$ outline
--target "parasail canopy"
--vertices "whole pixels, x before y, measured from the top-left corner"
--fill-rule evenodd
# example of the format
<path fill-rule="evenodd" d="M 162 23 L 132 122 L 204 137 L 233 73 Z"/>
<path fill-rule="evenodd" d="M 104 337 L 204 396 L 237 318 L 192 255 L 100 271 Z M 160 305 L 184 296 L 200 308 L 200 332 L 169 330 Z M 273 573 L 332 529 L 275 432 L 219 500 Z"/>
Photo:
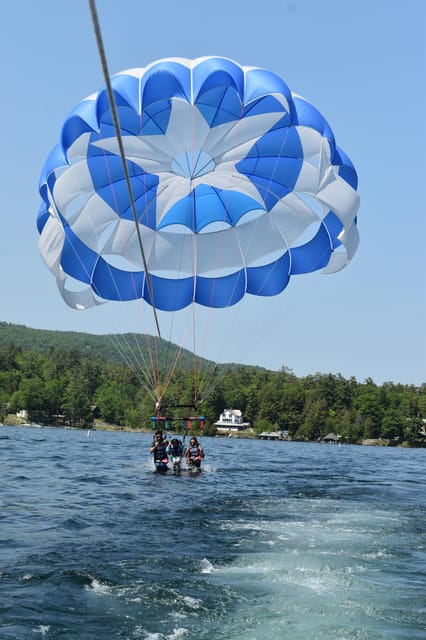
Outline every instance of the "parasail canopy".
<path fill-rule="evenodd" d="M 65 303 L 80 310 L 111 300 L 122 301 L 142 298 L 160 310 L 174 311 L 195 303 L 209 307 L 227 307 L 235 304 L 245 295 L 272 296 L 285 290 L 292 275 L 321 270 L 333 272 L 343 268 L 355 253 L 358 243 L 356 215 L 359 204 L 356 170 L 344 152 L 337 146 L 331 128 L 321 114 L 309 102 L 292 92 L 280 77 L 264 69 L 244 67 L 226 58 L 208 57 L 192 60 L 176 58 L 157 61 L 145 68 L 122 71 L 111 78 L 131 188 L 127 186 L 106 88 L 84 99 L 66 117 L 59 141 L 46 160 L 40 179 L 41 206 L 38 215 L 39 245 L 42 258 L 55 277 Z M 140 241 L 143 245 L 148 273 L 144 269 Z M 132 198 L 137 215 L 138 230 L 132 214 Z"/>

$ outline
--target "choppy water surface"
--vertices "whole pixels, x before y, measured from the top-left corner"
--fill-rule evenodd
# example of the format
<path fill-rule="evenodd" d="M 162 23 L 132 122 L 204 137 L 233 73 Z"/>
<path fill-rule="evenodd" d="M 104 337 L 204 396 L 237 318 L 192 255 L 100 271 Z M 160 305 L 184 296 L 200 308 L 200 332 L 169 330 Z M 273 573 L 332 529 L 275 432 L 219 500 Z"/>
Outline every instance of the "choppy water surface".
<path fill-rule="evenodd" d="M 193 477 L 154 474 L 148 451 L 151 436 L 138 434 L 71 430 L 0 427 L 0 639 L 155 640 L 189 638 L 212 640 L 413 640 L 426 638 L 426 513 L 425 450 L 416 450 L 204 438 L 206 454 L 202 475 Z"/>

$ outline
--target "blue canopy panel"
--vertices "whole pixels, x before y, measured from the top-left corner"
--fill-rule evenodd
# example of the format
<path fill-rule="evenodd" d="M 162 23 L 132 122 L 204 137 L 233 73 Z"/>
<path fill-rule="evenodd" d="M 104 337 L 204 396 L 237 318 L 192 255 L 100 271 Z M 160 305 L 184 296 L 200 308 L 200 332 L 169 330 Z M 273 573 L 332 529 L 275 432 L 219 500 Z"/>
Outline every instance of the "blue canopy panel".
<path fill-rule="evenodd" d="M 194 67 L 192 74 L 192 82 L 193 104 L 198 105 L 203 95 L 221 88 L 227 88 L 232 89 L 232 92 L 240 97 L 240 110 L 237 117 L 241 116 L 241 106 L 244 93 L 244 71 L 239 65 L 228 59 L 217 57 L 210 57 L 203 60 Z M 234 99 L 229 95 L 231 101 Z"/>
<path fill-rule="evenodd" d="M 155 307 L 164 311 L 175 311 L 184 308 L 192 303 L 194 298 L 194 288 L 195 278 L 191 276 L 186 278 L 176 279 L 170 279 L 164 278 L 154 275 L 150 275 L 151 285 L 154 297 Z M 148 283 L 145 280 L 143 289 L 142 296 L 147 303 L 152 304 L 152 302 L 149 291 Z"/>
<path fill-rule="evenodd" d="M 291 91 L 285 82 L 275 74 L 263 69 L 255 68 L 246 70 L 245 79 L 245 84 L 243 100 L 245 104 L 253 102 L 260 98 L 267 97 L 271 94 L 281 95 L 285 98 L 289 105 L 290 109 L 289 115 L 291 120 L 293 119 L 293 99 Z"/>
<path fill-rule="evenodd" d="M 311 240 L 303 245 L 290 249 L 291 259 L 291 266 L 290 275 L 310 273 L 325 267 L 328 264 L 332 251 L 331 239 L 324 224 L 321 224 L 319 230 Z"/>
<path fill-rule="evenodd" d="M 138 113 L 132 109 L 129 105 L 123 105 L 121 106 L 117 106 L 117 112 L 120 125 L 120 131 L 122 136 L 128 135 L 132 135 L 136 136 L 140 134 L 141 130 L 141 119 Z M 114 138 L 116 134 L 112 114 L 110 111 L 106 111 L 101 114 L 99 121 L 99 139 Z"/>
<path fill-rule="evenodd" d="M 119 78 L 118 82 L 114 77 L 111 81 L 116 108 L 124 113 L 126 109 L 130 112 L 134 112 L 137 113 L 131 100 L 128 99 L 127 95 L 132 92 L 132 87 L 137 83 L 137 79 L 131 76 L 126 76 L 126 78 Z M 97 95 L 96 100 L 94 104 L 94 108 L 96 116 L 96 130 L 99 131 L 101 123 L 111 117 L 111 112 L 108 93 L 106 88 L 102 88 Z M 120 127 L 123 126 L 120 120 Z M 115 86 L 119 83 L 119 87 Z"/>
<path fill-rule="evenodd" d="M 132 272 L 119 269 L 111 265 L 96 252 L 91 249 L 77 237 L 64 219 L 62 219 L 65 236 L 61 256 L 61 266 L 66 274 L 78 281 L 90 285 L 96 295 L 104 300 L 125 301 L 142 298 L 142 285 L 144 278 L 144 272 Z"/>
<path fill-rule="evenodd" d="M 282 118 L 270 129 L 272 130 L 289 127 L 291 124 L 291 112 L 289 112 L 275 96 L 264 96 L 256 100 L 251 103 L 244 105 L 244 109 L 242 115 L 245 118 L 263 114 L 283 112 Z"/>
<path fill-rule="evenodd" d="M 283 111 L 282 125 L 290 124 L 293 110 L 291 93 L 286 84 L 275 75 L 262 69 L 250 69 L 245 71 L 237 64 L 222 58 L 210 58 L 197 65 L 193 71 L 193 87 L 194 103 L 206 119 L 207 124 L 212 127 L 246 117 L 269 113 Z M 284 95 L 288 104 L 288 109 L 276 98 L 275 94 Z"/>
<path fill-rule="evenodd" d="M 44 164 L 39 181 L 39 193 L 45 202 L 47 207 L 49 207 L 49 198 L 48 193 L 53 190 L 53 185 L 56 180 L 56 176 L 55 172 L 63 167 L 68 167 L 68 162 L 65 156 L 61 145 L 57 144 L 50 152 Z"/>
<path fill-rule="evenodd" d="M 125 105 L 117 108 L 118 117 L 120 125 L 120 131 L 122 136 L 131 135 L 137 136 L 142 135 L 146 136 L 151 135 L 165 135 L 169 122 L 172 104 L 170 100 L 162 100 L 146 106 L 141 114 Z M 105 111 L 102 115 L 99 124 L 100 133 L 99 138 L 104 139 L 112 137 L 114 138 L 116 134 L 112 115 L 110 111 Z"/>
<path fill-rule="evenodd" d="M 50 215 L 48 207 L 44 201 L 40 205 L 37 216 L 37 229 L 39 233 L 40 234 L 41 234 L 43 230 L 45 225 L 49 219 Z"/>
<path fill-rule="evenodd" d="M 194 301 L 202 305 L 215 308 L 222 308 L 231 306 L 237 303 L 245 295 L 246 279 L 244 270 L 241 270 L 236 273 L 222 277 L 214 278 L 208 278 L 201 276 L 196 276 L 196 288 Z"/>
<path fill-rule="evenodd" d="M 259 296 L 273 296 L 282 292 L 288 284 L 290 277 L 290 257 L 288 251 L 280 258 L 271 264 L 258 267 L 247 267 L 247 293 Z"/>
<path fill-rule="evenodd" d="M 267 210 L 270 211 L 277 203 L 280 200 L 293 190 L 298 178 L 303 164 L 302 160 L 297 158 L 275 157 L 266 157 L 262 158 L 247 158 L 238 163 L 237 168 L 240 172 L 248 177 L 256 187 L 264 202 Z"/>
<path fill-rule="evenodd" d="M 353 189 L 356 190 L 358 185 L 358 179 L 356 171 L 354 166 L 351 161 L 348 157 L 340 147 L 336 146 L 336 150 L 333 161 L 333 164 L 339 166 L 339 176 L 352 186 Z"/>
<path fill-rule="evenodd" d="M 163 135 L 166 133 L 169 122 L 171 111 L 171 100 L 161 100 L 149 105 L 145 106 L 142 114 L 140 135 Z"/>
<path fill-rule="evenodd" d="M 275 160 L 279 158 L 296 159 L 303 159 L 304 155 L 302 146 L 299 135 L 296 128 L 286 126 L 280 120 L 280 126 L 268 132 L 264 135 L 255 143 L 246 156 L 246 159 L 270 159 Z"/>
<path fill-rule="evenodd" d="M 165 60 L 155 63 L 145 70 L 140 82 L 140 102 L 145 109 L 154 103 L 172 98 L 179 98 L 189 103 L 191 102 L 191 72 L 188 67 L 180 63 L 170 60 Z"/>
<path fill-rule="evenodd" d="M 96 115 L 95 104 L 93 98 L 86 98 L 75 107 L 68 115 L 63 125 L 61 133 L 61 145 L 65 156 L 68 150 L 76 140 L 86 133 L 94 132 L 99 130 L 99 124 Z"/>
<path fill-rule="evenodd" d="M 207 123 L 212 127 L 240 119 L 243 113 L 243 109 L 240 96 L 235 91 L 233 87 L 221 86 L 210 90 L 208 93 L 204 93 L 196 102 L 196 106 L 203 115 Z"/>
<path fill-rule="evenodd" d="M 133 220 L 133 216 L 130 198 L 120 156 L 109 154 L 93 145 L 88 148 L 87 166 L 96 192 L 121 219 Z M 130 177 L 131 187 L 139 222 L 152 229 L 156 229 L 156 200 L 158 181 L 158 176 L 146 172 L 138 165 L 128 160 L 127 164 Z"/>
<path fill-rule="evenodd" d="M 215 222 L 223 222 L 235 227 L 239 221 L 247 212 L 260 209 L 260 205 L 256 200 L 240 192 L 217 189 L 208 185 L 200 185 L 172 206 L 159 225 L 158 229 L 175 224 L 181 224 L 198 233 L 206 226 Z"/>
<path fill-rule="evenodd" d="M 304 99 L 300 97 L 294 97 L 294 102 L 296 113 L 294 124 L 301 126 L 309 127 L 319 132 L 323 137 L 329 141 L 331 150 L 331 157 L 332 162 L 336 145 L 334 135 L 327 121 L 315 107 Z"/>
<path fill-rule="evenodd" d="M 333 212 L 329 212 L 323 220 L 323 224 L 327 231 L 330 237 L 331 246 L 334 249 L 342 245 L 338 237 L 343 229 L 343 223 L 339 219 Z"/>
<path fill-rule="evenodd" d="M 127 107 L 136 113 L 139 113 L 140 97 L 140 80 L 137 74 L 133 75 L 130 70 L 118 73 L 111 78 L 111 84 L 116 100 L 116 105 L 119 110 L 122 106 Z M 100 91 L 98 95 L 96 110 L 98 117 L 98 122 L 100 122 L 104 114 L 110 111 L 109 101 L 105 91 Z M 121 125 L 121 117 L 120 122 Z"/>
<path fill-rule="evenodd" d="M 100 257 L 99 254 L 92 250 L 77 237 L 69 226 L 65 219 L 61 217 L 65 236 L 64 238 L 61 256 L 61 266 L 66 274 L 81 282 L 89 284 L 92 280 L 92 275 L 96 264 Z"/>
<path fill-rule="evenodd" d="M 144 279 L 144 272 L 130 272 L 118 269 L 109 264 L 100 256 L 96 263 L 92 276 L 92 288 L 94 293 L 105 300 L 124 301 L 128 301 L 142 298 L 142 290 Z"/>

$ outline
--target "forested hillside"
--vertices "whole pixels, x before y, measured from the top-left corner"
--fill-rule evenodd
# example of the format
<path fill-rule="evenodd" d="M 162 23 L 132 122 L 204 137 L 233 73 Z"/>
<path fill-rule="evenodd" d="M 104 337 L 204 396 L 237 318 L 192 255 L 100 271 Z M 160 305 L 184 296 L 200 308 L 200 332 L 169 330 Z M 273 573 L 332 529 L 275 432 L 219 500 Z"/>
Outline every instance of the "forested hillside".
<path fill-rule="evenodd" d="M 47 352 L 52 349 L 74 349 L 87 356 L 92 355 L 99 356 L 111 363 L 120 364 L 133 358 L 133 354 L 137 351 L 140 358 L 148 358 L 153 346 L 154 337 L 132 333 L 116 335 L 96 335 L 87 333 L 32 329 L 25 326 L 0 322 L 0 346 L 5 346 L 10 344 L 27 349 L 31 349 L 35 351 Z M 184 370 L 190 370 L 193 366 L 193 355 L 183 348 L 179 360 L 179 367 Z M 159 356 L 165 358 L 169 352 L 175 350 L 176 346 L 161 338 L 159 352 Z"/>
<path fill-rule="evenodd" d="M 274 429 L 287 430 L 292 438 L 315 440 L 332 431 L 338 433 L 348 442 L 358 442 L 366 438 L 385 438 L 396 445 L 404 441 L 419 447 L 425 442 L 426 396 L 426 383 L 419 387 L 388 382 L 379 387 L 371 379 L 360 383 L 354 378 L 348 379 L 332 374 L 318 374 L 300 378 L 288 371 L 271 372 L 253 367 L 234 366 L 228 369 L 215 367 L 211 369 L 210 393 L 198 404 L 197 411 L 206 417 L 206 433 L 215 434 L 213 425 L 224 408 L 239 408 L 257 432 Z M 41 331 L 0 323 L 0 422 L 24 408 L 28 413 L 28 419 L 44 424 L 65 424 L 84 427 L 93 423 L 95 412 L 106 422 L 132 428 L 151 427 L 150 416 L 154 413 L 155 397 L 143 385 L 133 369 L 124 363 L 117 363 L 113 344 L 107 349 L 108 337 L 74 333 Z M 192 404 L 193 377 L 187 366 L 176 369 L 167 393 L 166 402 L 170 404 Z"/>

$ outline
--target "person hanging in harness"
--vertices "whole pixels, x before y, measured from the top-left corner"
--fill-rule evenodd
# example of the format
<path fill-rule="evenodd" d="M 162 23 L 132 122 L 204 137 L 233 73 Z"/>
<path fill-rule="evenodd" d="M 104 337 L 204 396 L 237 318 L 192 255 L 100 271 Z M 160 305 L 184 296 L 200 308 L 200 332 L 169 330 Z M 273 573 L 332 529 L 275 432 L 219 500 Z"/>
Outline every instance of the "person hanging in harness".
<path fill-rule="evenodd" d="M 201 465 L 201 461 L 205 455 L 202 447 L 200 443 L 198 443 L 197 438 L 193 436 L 190 438 L 189 445 L 185 453 L 187 461 L 188 467 L 191 470 L 195 470 L 200 469 Z"/>
<path fill-rule="evenodd" d="M 182 442 L 177 438 L 173 438 L 167 447 L 166 452 L 169 458 L 173 465 L 173 471 L 175 474 L 179 474 L 181 470 L 181 460 L 184 454 L 184 446 Z"/>
<path fill-rule="evenodd" d="M 155 433 L 153 444 L 150 449 L 150 453 L 154 455 L 154 463 L 157 471 L 165 472 L 169 469 L 167 465 L 169 461 L 167 455 L 167 451 L 168 441 L 164 438 L 161 430 L 157 430 Z"/>

